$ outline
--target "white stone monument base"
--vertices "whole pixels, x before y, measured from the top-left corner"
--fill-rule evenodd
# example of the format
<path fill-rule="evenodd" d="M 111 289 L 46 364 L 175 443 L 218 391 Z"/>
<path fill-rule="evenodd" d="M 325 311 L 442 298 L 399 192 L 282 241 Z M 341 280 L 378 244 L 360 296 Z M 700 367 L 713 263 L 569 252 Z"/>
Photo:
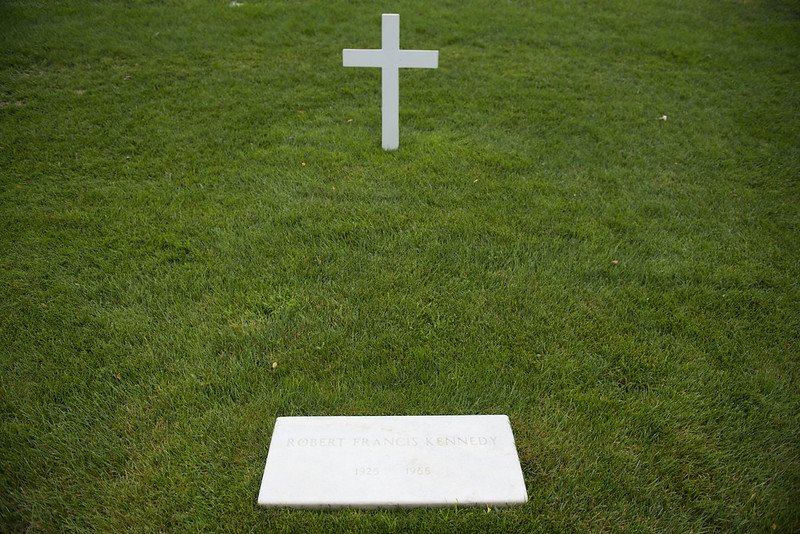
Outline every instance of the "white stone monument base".
<path fill-rule="evenodd" d="M 347 507 L 364 508 L 475 506 L 507 506 L 527 502 L 527 493 L 508 417 L 504 415 L 483 415 L 479 416 L 380 416 L 358 417 L 281 417 L 276 420 L 258 499 L 260 505 L 269 507 L 320 508 Z"/>

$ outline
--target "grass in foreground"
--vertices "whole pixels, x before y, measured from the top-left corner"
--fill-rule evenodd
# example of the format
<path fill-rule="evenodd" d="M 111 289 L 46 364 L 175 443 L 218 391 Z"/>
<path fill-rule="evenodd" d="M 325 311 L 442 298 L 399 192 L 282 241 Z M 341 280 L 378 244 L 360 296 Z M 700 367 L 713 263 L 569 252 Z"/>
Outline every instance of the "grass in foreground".
<path fill-rule="evenodd" d="M 196 2 L 76 4 L 19 1 L 0 5 L 0 350 L 0 512 L 5 530 L 499 531 L 791 531 L 800 529 L 799 296 L 798 9 L 790 2 L 693 2 L 439 3 L 394 2 L 380 9 L 343 3 Z M 456 414 L 506 413 L 511 417 L 531 501 L 518 509 L 307 512 L 257 509 L 255 499 L 274 419 L 284 415 Z M 380 72 L 341 67 L 341 49 L 378 47 L 381 11 L 401 13 L 401 47 L 440 50 L 440 69 L 401 73 L 401 148 L 391 154 L 380 150 Z"/>

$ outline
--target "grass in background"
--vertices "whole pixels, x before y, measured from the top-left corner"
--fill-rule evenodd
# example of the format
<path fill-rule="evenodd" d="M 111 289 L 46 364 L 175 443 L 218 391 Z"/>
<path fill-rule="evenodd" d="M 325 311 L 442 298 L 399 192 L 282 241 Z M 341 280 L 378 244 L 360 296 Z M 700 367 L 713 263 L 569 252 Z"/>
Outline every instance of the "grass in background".
<path fill-rule="evenodd" d="M 457 531 L 795 531 L 800 529 L 799 221 L 800 12 L 791 1 L 575 2 L 393 2 L 355 7 L 346 2 L 97 2 L 4 2 L 0 9 L 0 469 L 0 512 L 4 530 Z M 530 498 L 528 505 L 507 510 L 303 511 L 258 509 L 255 501 L 274 420 L 283 415 L 474 414 L 505 413 L 511 417 Z M 401 13 L 401 47 L 440 50 L 440 69 L 402 71 L 400 150 L 380 150 L 380 72 L 341 67 L 342 48 L 378 48 L 381 12 Z"/>

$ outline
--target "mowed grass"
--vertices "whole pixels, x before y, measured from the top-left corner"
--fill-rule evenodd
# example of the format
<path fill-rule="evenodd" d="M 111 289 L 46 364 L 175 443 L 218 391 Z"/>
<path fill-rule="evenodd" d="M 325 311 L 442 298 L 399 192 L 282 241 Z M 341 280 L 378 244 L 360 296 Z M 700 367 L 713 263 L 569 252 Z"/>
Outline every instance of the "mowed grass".
<path fill-rule="evenodd" d="M 174 1 L 157 2 L 2 2 L 0 17 L 0 531 L 458 531 L 511 532 L 549 531 L 790 532 L 800 530 L 800 142 L 800 8 L 792 1 L 665 0 L 406 2 L 354 5 L 348 2 Z M 290 415 L 509 414 L 531 501 L 517 508 L 321 512 L 259 509 L 256 498 L 275 418 Z M 400 150 L 380 150 L 380 70 L 341 67 L 341 49 L 380 47 L 380 14 L 401 14 L 401 47 L 440 50 L 439 69 L 401 70 Z"/>

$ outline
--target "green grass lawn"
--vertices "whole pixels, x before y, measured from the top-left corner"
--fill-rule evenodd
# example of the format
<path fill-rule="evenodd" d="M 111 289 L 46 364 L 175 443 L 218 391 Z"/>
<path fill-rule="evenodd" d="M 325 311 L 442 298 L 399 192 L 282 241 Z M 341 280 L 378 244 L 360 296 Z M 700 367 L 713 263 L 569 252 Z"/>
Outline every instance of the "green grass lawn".
<path fill-rule="evenodd" d="M 0 531 L 193 531 L 524 532 L 533 531 L 798 532 L 800 522 L 800 6 L 791 0 L 410 1 L 377 3 L 245 0 L 236 8 L 227 1 L 5 1 L 0 12 Z M 511 418 L 530 501 L 520 508 L 321 512 L 260 509 L 256 498 L 275 418 L 292 415 L 411 415 L 420 414 L 506 414 Z M 380 70 L 342 67 L 342 48 L 379 48 L 382 12 L 401 14 L 401 47 L 439 50 L 439 68 L 400 71 L 400 149 L 385 153 L 381 147 Z"/>

